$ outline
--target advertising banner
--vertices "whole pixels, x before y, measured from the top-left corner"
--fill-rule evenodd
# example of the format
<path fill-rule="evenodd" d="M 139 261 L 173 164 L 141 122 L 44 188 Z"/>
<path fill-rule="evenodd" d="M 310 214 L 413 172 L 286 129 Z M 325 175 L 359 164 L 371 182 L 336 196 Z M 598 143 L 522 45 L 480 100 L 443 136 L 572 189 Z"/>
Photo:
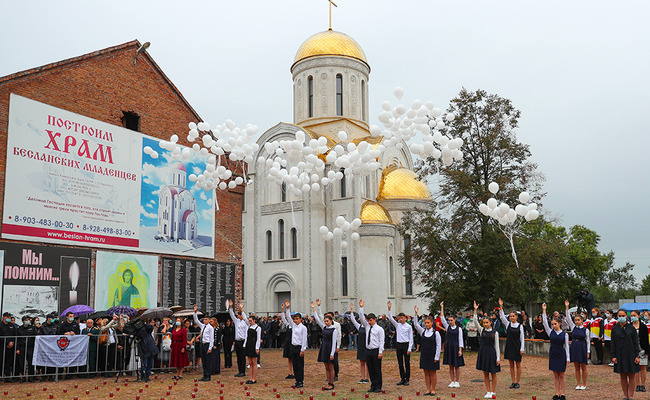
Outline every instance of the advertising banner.
<path fill-rule="evenodd" d="M 0 244 L 0 248 L 4 254 L 2 266 L 2 312 L 10 312 L 18 318 L 26 315 L 43 317 L 51 312 L 59 313 L 73 305 L 80 304 L 89 305 L 89 292 L 91 251 L 87 250 L 47 246 L 36 246 L 5 242 Z"/>
<path fill-rule="evenodd" d="M 207 157 L 193 150 L 179 162 L 169 151 L 160 148 L 158 140 L 119 126 L 112 125 L 19 96 L 11 93 L 9 111 L 5 195 L 2 232 L 3 238 L 74 245 L 122 249 L 210 258 L 214 257 L 214 192 L 196 188 L 188 179 L 190 173 L 200 174 L 205 168 Z M 154 158 L 142 150 L 147 146 L 157 150 L 159 157 Z"/>
<path fill-rule="evenodd" d="M 189 260 L 170 258 L 162 258 L 162 302 L 161 306 L 165 307 L 180 306 L 191 308 L 195 303 L 203 312 L 212 313 L 225 310 L 225 299 L 234 300 L 235 292 L 235 271 L 236 265 L 231 263 L 223 263 L 200 260 Z"/>
<path fill-rule="evenodd" d="M 85 335 L 62 336 L 54 335 L 44 335 L 35 337 L 35 344 L 32 362 L 35 366 L 56 367 L 68 367 L 83 366 L 87 364 L 87 356 L 89 340 L 89 336 Z"/>
<path fill-rule="evenodd" d="M 158 256 L 131 254 L 114 252 L 98 251 L 96 255 L 95 302 L 95 309 L 103 310 L 119 306 L 126 306 L 134 308 L 148 307 L 157 307 L 158 283 Z"/>

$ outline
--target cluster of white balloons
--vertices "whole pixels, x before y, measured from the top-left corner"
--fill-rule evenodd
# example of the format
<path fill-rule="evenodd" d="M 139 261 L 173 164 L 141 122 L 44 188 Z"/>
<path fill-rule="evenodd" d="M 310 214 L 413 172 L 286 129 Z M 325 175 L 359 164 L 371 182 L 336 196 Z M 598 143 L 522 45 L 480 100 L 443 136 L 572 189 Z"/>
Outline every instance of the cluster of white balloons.
<path fill-rule="evenodd" d="M 452 122 L 456 117 L 454 113 L 445 113 L 440 109 L 435 107 L 433 102 L 429 101 L 414 100 L 408 108 L 404 104 L 393 105 L 388 101 L 383 102 L 382 106 L 383 110 L 378 117 L 384 128 L 374 125 L 369 128 L 372 136 L 384 136 L 384 146 L 395 146 L 402 149 L 403 141 L 407 142 L 417 136 L 418 132 L 422 135 L 422 143 L 411 142 L 408 147 L 412 153 L 424 158 L 432 157 L 441 161 L 444 166 L 448 167 L 452 165 L 454 161 L 459 161 L 463 159 L 461 148 L 463 144 L 462 138 L 450 138 L 446 133 L 447 127 L 446 122 Z M 405 93 L 400 86 L 394 89 L 394 94 L 399 102 Z"/>
<path fill-rule="evenodd" d="M 349 238 L 353 241 L 357 241 L 361 238 L 357 230 L 361 226 L 362 222 L 360 218 L 356 218 L 351 221 L 347 221 L 344 216 L 338 216 L 336 219 L 336 226 L 331 232 L 327 226 L 322 226 L 319 228 L 319 232 L 325 241 L 329 241 L 335 238 L 341 238 L 340 249 L 344 250 L 348 248 L 349 244 L 347 240 L 344 240 L 343 235 L 345 235 L 345 239 Z"/>
<path fill-rule="evenodd" d="M 526 192 L 521 192 L 518 197 L 520 204 L 518 204 L 513 208 L 504 202 L 499 203 L 497 199 L 492 197 L 485 203 L 481 203 L 479 206 L 479 210 L 483 215 L 488 216 L 498 221 L 500 225 L 504 226 L 516 222 L 518 216 L 524 217 L 525 220 L 529 222 L 539 218 L 539 212 L 537 209 L 537 204 L 533 202 L 527 205 L 526 204 L 530 199 L 530 195 Z M 488 188 L 491 193 L 496 195 L 499 189 L 499 185 L 495 182 L 491 182 L 488 186 Z"/>
<path fill-rule="evenodd" d="M 178 144 L 179 137 L 175 134 L 171 136 L 169 141 L 160 141 L 160 147 L 171 152 L 173 159 L 189 160 L 193 151 L 209 157 L 204 170 L 200 175 L 190 174 L 188 178 L 198 188 L 202 188 L 207 191 L 217 188 L 221 190 L 232 189 L 244 183 L 244 177 L 238 176 L 233 178 L 234 174 L 232 170 L 228 168 L 229 163 L 221 164 L 222 158 L 226 153 L 233 163 L 242 162 L 242 171 L 245 176 L 245 166 L 254 160 L 254 155 L 259 149 L 259 145 L 255 143 L 249 144 L 259 130 L 257 126 L 249 124 L 244 128 L 237 127 L 233 120 L 228 120 L 212 130 L 207 122 L 192 122 L 188 124 L 189 131 L 187 137 L 188 142 L 195 142 L 191 148 L 183 147 Z"/>
<path fill-rule="evenodd" d="M 366 175 L 381 168 L 381 164 L 377 161 L 385 147 L 380 144 L 375 150 L 372 145 L 365 141 L 361 141 L 358 145 L 352 142 L 346 143 L 348 139 L 347 132 L 340 131 L 337 136 L 340 142 L 333 149 L 329 148 L 327 138 L 323 136 L 308 141 L 305 132 L 298 130 L 293 140 L 283 140 L 265 143 L 265 149 L 272 157 L 266 158 L 260 155 L 258 162 L 268 168 L 268 180 L 279 185 L 286 184 L 287 192 L 299 197 L 303 193 L 318 192 L 327 186 L 343 179 Z M 324 175 L 326 164 L 345 170 L 345 174 L 340 171 L 330 170 Z M 325 154 L 325 161 L 321 158 Z"/>

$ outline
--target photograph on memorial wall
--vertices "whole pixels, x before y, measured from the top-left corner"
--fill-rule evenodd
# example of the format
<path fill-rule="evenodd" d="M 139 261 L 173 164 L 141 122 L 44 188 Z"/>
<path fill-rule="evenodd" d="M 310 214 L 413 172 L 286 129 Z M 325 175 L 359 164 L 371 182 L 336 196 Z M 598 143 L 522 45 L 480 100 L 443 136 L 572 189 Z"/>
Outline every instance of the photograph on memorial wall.
<path fill-rule="evenodd" d="M 96 255 L 95 303 L 95 309 L 104 310 L 112 307 L 123 306 L 135 308 L 148 307 L 156 307 L 158 294 L 158 256 L 133 254 L 103 251 L 98 251 Z"/>
<path fill-rule="evenodd" d="M 0 244 L 3 255 L 2 262 L 2 310 L 18 316 L 26 315 L 43 317 L 52 312 L 58 313 L 73 305 L 81 304 L 85 305 L 89 304 L 90 270 L 91 251 L 87 250 L 48 246 L 35 246 L 4 242 Z"/>
<path fill-rule="evenodd" d="M 161 264 L 162 301 L 161 306 L 166 307 L 179 306 L 191 308 L 195 303 L 202 312 L 213 313 L 220 311 L 225 311 L 225 300 L 235 300 L 235 274 L 236 264 L 199 260 L 189 260 L 163 257 Z"/>
<path fill-rule="evenodd" d="M 197 188 L 188 180 L 188 174 L 205 170 L 209 156 L 183 148 L 182 162 L 172 160 L 172 153 L 159 147 L 161 141 L 123 127 L 109 124 L 11 93 L 9 107 L 5 193 L 2 238 L 10 239 L 170 254 L 179 254 L 205 258 L 214 258 L 214 192 Z M 154 159 L 152 148 L 157 148 Z M 168 202 L 161 207 L 161 200 Z"/>

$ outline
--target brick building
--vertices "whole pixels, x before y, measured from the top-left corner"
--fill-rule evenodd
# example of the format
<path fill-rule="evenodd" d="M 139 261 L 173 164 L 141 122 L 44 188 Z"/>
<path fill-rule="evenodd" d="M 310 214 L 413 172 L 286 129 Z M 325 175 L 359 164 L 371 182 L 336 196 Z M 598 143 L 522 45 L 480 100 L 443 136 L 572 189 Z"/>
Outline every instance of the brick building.
<path fill-rule="evenodd" d="M 0 148 L 7 149 L 9 108 L 10 94 L 15 94 L 94 119 L 141 132 L 146 135 L 167 140 L 174 132 L 181 137 L 179 144 L 189 146 L 185 139 L 188 121 L 202 121 L 197 113 L 146 51 L 141 52 L 133 63 L 141 44 L 136 40 L 130 42 L 6 76 L 0 78 Z M 236 297 L 241 299 L 241 228 L 243 196 L 243 189 L 238 187 L 228 191 L 219 191 L 218 196 L 219 209 L 216 213 L 214 239 L 215 248 L 214 259 L 221 262 L 232 262 L 238 264 L 236 271 Z M 3 210 L 5 191 L 7 150 L 0 151 L 0 214 Z M 93 271 L 95 267 L 94 255 L 91 267 L 91 300 L 93 297 Z M 159 293 L 168 288 L 160 288 Z"/>

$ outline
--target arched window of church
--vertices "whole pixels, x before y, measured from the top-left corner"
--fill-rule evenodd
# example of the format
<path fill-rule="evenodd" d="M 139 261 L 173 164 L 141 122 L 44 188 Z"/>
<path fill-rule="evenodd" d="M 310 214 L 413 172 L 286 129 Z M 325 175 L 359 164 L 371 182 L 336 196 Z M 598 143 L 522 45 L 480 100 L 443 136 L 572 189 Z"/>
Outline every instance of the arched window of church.
<path fill-rule="evenodd" d="M 284 246 L 285 248 L 284 237 L 284 220 L 280 219 L 278 222 L 279 243 L 279 259 L 284 259 L 285 257 L 285 253 Z"/>
<path fill-rule="evenodd" d="M 345 174 L 345 169 L 343 168 L 340 170 L 344 175 L 340 182 L 340 194 L 341 198 L 347 197 L 347 182 Z"/>
<path fill-rule="evenodd" d="M 313 77 L 309 75 L 308 80 L 308 117 L 313 117 L 314 103 Z"/>
<path fill-rule="evenodd" d="M 343 79 L 341 74 L 337 74 L 336 77 L 336 115 L 338 116 L 342 116 L 343 114 Z"/>
<path fill-rule="evenodd" d="M 291 255 L 294 259 L 298 258 L 297 234 L 297 232 L 296 228 L 292 228 L 291 231 L 291 239 L 290 237 L 291 243 Z"/>
<path fill-rule="evenodd" d="M 271 260 L 272 258 L 272 233 L 269 229 L 266 233 L 266 237 L 267 251 L 266 258 L 267 260 Z"/>
<path fill-rule="evenodd" d="M 394 281 L 394 271 L 393 256 L 389 257 L 389 293 L 390 295 L 394 295 L 394 286 L 395 288 Z"/>
<path fill-rule="evenodd" d="M 362 120 L 366 120 L 367 119 L 366 112 L 366 85 L 365 80 L 361 80 L 361 94 Z"/>
<path fill-rule="evenodd" d="M 404 294 L 410 297 L 413 293 L 412 265 L 411 254 L 411 239 L 410 235 L 404 235 L 404 251 L 405 281 Z"/>
<path fill-rule="evenodd" d="M 281 202 L 286 202 L 287 200 L 287 186 L 285 182 L 283 182 L 281 186 Z"/>

